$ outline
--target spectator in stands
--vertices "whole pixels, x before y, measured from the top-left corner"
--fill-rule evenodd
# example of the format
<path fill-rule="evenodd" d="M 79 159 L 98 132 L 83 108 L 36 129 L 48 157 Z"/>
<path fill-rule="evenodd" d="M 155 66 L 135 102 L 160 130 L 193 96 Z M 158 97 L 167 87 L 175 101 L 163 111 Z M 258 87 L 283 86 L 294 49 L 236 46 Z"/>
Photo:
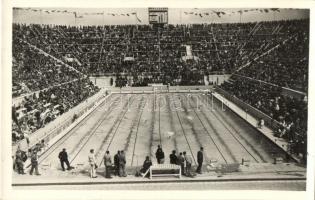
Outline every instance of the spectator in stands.
<path fill-rule="evenodd" d="M 40 150 L 42 154 L 45 150 L 46 152 L 47 146 L 48 148 L 47 144 L 46 144 L 44 139 L 42 139 L 40 143 Z"/>
<path fill-rule="evenodd" d="M 170 157 L 170 164 L 177 164 L 177 159 L 176 150 L 173 150 L 169 157 Z"/>
<path fill-rule="evenodd" d="M 38 96 L 34 95 L 29 96 L 25 97 L 25 101 L 23 101 L 18 105 L 13 107 L 12 109 L 16 109 L 17 116 L 16 119 L 20 125 L 21 129 L 13 122 L 12 129 L 13 129 L 12 134 L 15 140 L 20 140 L 25 137 L 29 145 L 29 135 L 36 131 L 38 129 L 44 126 L 48 122 L 53 120 L 57 117 L 62 113 L 77 105 L 100 90 L 95 86 L 87 79 L 82 79 L 70 83 L 55 87 L 50 88 L 44 91 L 39 92 Z M 29 110 L 28 112 L 24 113 L 20 110 Z"/>
<path fill-rule="evenodd" d="M 155 155 L 156 155 L 156 157 L 158 164 L 163 164 L 165 160 L 164 161 L 165 157 L 164 153 L 160 145 L 158 145 L 158 148 Z"/>
<path fill-rule="evenodd" d="M 261 129 L 264 127 L 264 119 L 262 118 L 261 117 L 258 121 L 258 128 Z"/>
<path fill-rule="evenodd" d="M 27 153 L 27 157 L 31 157 L 32 153 L 32 150 L 33 149 L 29 148 Z"/>
<path fill-rule="evenodd" d="M 23 137 L 25 138 L 28 148 L 30 144 L 29 133 L 28 132 L 24 132 L 23 135 Z"/>
<path fill-rule="evenodd" d="M 255 107 L 264 113 L 272 118 L 278 123 L 278 127 L 275 131 L 274 135 L 285 139 L 288 141 L 292 140 L 301 143 L 306 141 L 299 140 L 295 140 L 296 136 L 300 134 L 305 135 L 307 128 L 307 123 L 302 123 L 307 121 L 307 104 L 304 100 L 303 101 L 304 97 L 300 99 L 290 96 L 286 96 L 282 95 L 281 88 L 272 85 L 259 82 L 252 80 L 246 79 L 236 76 L 232 76 L 230 80 L 221 85 L 222 88 L 235 96 L 245 102 Z M 264 123 L 263 121 L 259 120 L 258 127 L 263 127 Z"/>
<path fill-rule="evenodd" d="M 41 150 L 41 145 L 38 141 L 38 143 L 36 143 L 34 147 L 31 149 L 36 150 L 37 154 L 40 154 Z"/>
<path fill-rule="evenodd" d="M 106 155 L 105 153 L 103 160 L 104 158 L 105 173 L 105 177 L 108 178 L 112 178 L 111 175 L 112 161 L 111 156 L 109 151 L 106 151 Z"/>
<path fill-rule="evenodd" d="M 307 79 L 306 68 L 294 69 L 292 61 L 297 65 L 304 65 L 308 58 L 299 55 L 305 55 L 308 38 L 308 20 L 290 20 L 275 22 L 260 22 L 258 29 L 255 23 L 245 23 L 221 24 L 185 25 L 168 25 L 164 27 L 162 33 L 157 32 L 151 26 L 145 25 L 120 26 L 103 26 L 77 27 L 13 24 L 13 42 L 16 55 L 14 55 L 14 64 L 21 67 L 24 54 L 30 55 L 36 50 L 30 50 L 25 53 L 28 48 L 22 41 L 27 41 L 75 68 L 83 73 L 90 72 L 91 74 L 116 73 L 124 72 L 132 75 L 135 79 L 134 84 L 141 85 L 150 82 L 159 82 L 175 84 L 202 84 L 200 73 L 221 72 L 230 72 L 240 66 L 286 40 L 291 38 L 279 52 L 276 56 L 272 55 L 267 59 L 284 62 L 277 71 L 277 77 L 282 78 L 284 84 L 293 84 L 292 78 L 287 80 L 287 76 L 300 75 L 294 82 L 304 85 Z M 104 42 L 102 56 L 99 57 L 100 48 L 97 48 L 99 35 L 103 30 L 108 36 Z M 188 55 L 187 49 L 182 45 L 190 45 L 193 58 L 183 61 L 182 56 Z M 265 80 L 272 71 L 267 64 L 266 72 L 251 73 L 255 75 L 261 75 Z M 256 30 L 247 41 L 240 46 L 240 41 L 254 29 Z M 15 91 L 18 95 L 23 85 L 14 82 Z M 153 75 L 137 79 L 138 74 L 153 73 Z M 274 59 L 279 58 L 286 54 L 289 59 Z M 213 38 L 217 39 L 214 44 L 208 41 Z M 295 47 L 296 51 L 290 52 L 291 46 Z M 129 61 L 125 61 L 126 57 L 133 58 Z M 282 31 L 277 30 L 281 26 Z M 275 66 L 271 62 L 269 66 Z M 44 60 L 35 58 L 34 60 Z M 284 70 L 289 68 L 294 70 Z"/>

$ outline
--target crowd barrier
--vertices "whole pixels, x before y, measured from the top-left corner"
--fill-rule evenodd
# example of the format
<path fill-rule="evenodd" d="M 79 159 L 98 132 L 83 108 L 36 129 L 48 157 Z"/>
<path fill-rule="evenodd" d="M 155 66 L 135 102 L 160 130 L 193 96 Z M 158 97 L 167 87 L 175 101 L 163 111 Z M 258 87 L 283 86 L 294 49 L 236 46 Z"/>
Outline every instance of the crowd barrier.
<path fill-rule="evenodd" d="M 107 89 L 114 92 L 132 92 L 151 91 L 153 92 L 154 90 L 158 92 L 161 91 L 167 91 L 168 88 L 169 90 L 170 91 L 174 92 L 179 91 L 186 91 L 186 92 L 190 90 L 207 90 L 213 87 L 211 86 L 202 85 L 190 86 L 169 86 L 169 88 L 165 85 L 158 85 L 154 86 L 136 87 L 121 87 L 123 88 L 115 87 L 108 87 Z"/>

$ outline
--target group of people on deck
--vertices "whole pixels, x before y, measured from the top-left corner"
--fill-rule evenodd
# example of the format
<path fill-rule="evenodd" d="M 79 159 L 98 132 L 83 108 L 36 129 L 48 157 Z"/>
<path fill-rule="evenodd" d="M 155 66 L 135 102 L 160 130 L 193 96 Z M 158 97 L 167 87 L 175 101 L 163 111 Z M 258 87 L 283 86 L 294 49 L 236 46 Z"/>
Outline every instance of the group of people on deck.
<path fill-rule="evenodd" d="M 182 167 L 181 168 L 182 175 L 187 175 L 185 176 L 193 177 L 194 175 L 192 171 L 192 167 L 193 161 L 192 157 L 185 152 L 187 151 L 179 152 L 179 154 L 176 154 L 176 150 L 173 150 L 171 154 L 169 155 L 170 163 L 171 164 L 179 165 Z M 202 173 L 203 153 L 203 147 L 201 147 L 197 154 L 197 162 L 198 166 L 197 167 L 196 172 L 200 174 Z M 164 162 L 165 156 L 164 158 L 164 153 L 160 145 L 158 145 L 158 148 L 156 152 L 156 157 L 158 164 L 163 164 Z"/>
<path fill-rule="evenodd" d="M 104 163 L 105 169 L 105 178 L 112 178 L 112 171 L 115 176 L 123 177 L 127 177 L 126 168 L 126 158 L 124 150 L 119 150 L 114 156 L 113 161 L 109 151 L 107 150 L 103 158 L 101 163 Z M 170 164 L 179 165 L 181 168 L 182 175 L 190 177 L 194 177 L 195 176 L 192 170 L 193 161 L 192 157 L 185 152 L 180 152 L 178 155 L 174 149 L 169 156 Z M 28 156 L 31 158 L 31 167 L 30 174 L 33 174 L 34 169 L 36 175 L 40 175 L 38 171 L 38 150 L 34 148 L 34 151 L 29 152 L 29 155 L 24 155 L 24 152 L 18 149 L 16 153 L 15 159 L 14 166 L 16 170 L 19 174 L 24 174 L 24 163 Z M 99 167 L 96 160 L 95 155 L 94 149 L 90 149 L 89 153 L 88 158 L 90 177 L 95 178 L 97 177 L 96 173 L 96 169 Z M 75 169 L 70 164 L 68 157 L 68 153 L 64 147 L 58 155 L 62 171 Z M 201 147 L 197 154 L 197 167 L 196 172 L 200 174 L 202 173 L 203 153 L 203 147 Z M 164 164 L 165 160 L 165 155 L 162 148 L 159 144 L 156 153 L 155 153 L 158 164 Z M 149 156 L 146 156 L 145 160 L 139 173 L 145 174 L 150 168 L 153 164 Z"/>
<path fill-rule="evenodd" d="M 124 150 L 118 151 L 115 155 L 113 161 L 109 151 L 107 150 L 104 156 L 102 161 L 105 167 L 105 178 L 112 178 L 112 170 L 115 176 L 123 177 L 127 177 L 126 168 L 126 158 Z M 189 177 L 193 177 L 195 176 L 192 170 L 193 161 L 192 157 L 185 152 L 181 152 L 178 154 L 176 154 L 176 150 L 173 150 L 169 156 L 170 164 L 179 165 L 181 166 L 181 170 L 182 174 Z M 90 178 L 96 178 L 96 170 L 98 166 L 95 158 L 94 149 L 91 149 L 88 156 L 88 160 L 90 168 Z M 197 162 L 198 166 L 197 167 L 196 172 L 200 174 L 202 173 L 203 155 L 203 147 L 201 147 L 197 154 Z M 162 148 L 159 144 L 156 153 L 155 153 L 158 164 L 163 164 L 165 161 L 165 155 Z M 139 173 L 145 174 L 149 170 L 152 165 L 152 162 L 149 156 L 146 156 L 145 160 Z"/>
<path fill-rule="evenodd" d="M 126 169 L 126 158 L 125 154 L 123 150 L 118 151 L 116 155 L 114 157 L 114 162 L 112 162 L 112 158 L 109 151 L 107 150 L 103 158 L 105 169 L 105 177 L 108 178 L 112 178 L 111 174 L 113 169 L 116 176 L 122 177 L 126 177 L 127 176 Z M 96 162 L 94 151 L 94 149 L 91 149 L 88 158 L 89 163 L 90 167 L 90 174 L 91 178 L 96 178 L 96 170 L 98 167 L 97 163 Z"/>

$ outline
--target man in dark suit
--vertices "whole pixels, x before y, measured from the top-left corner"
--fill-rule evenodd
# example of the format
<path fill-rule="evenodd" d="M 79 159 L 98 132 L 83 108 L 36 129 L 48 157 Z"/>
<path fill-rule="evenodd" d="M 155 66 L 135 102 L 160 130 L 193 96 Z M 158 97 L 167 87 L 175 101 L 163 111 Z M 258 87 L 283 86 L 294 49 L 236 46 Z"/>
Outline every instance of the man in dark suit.
<path fill-rule="evenodd" d="M 199 150 L 197 154 L 197 158 L 198 166 L 196 172 L 200 174 L 203 173 L 201 171 L 203 160 L 203 146 L 202 148 L 201 146 L 200 151 Z"/>
<path fill-rule="evenodd" d="M 120 151 L 118 151 L 116 155 L 114 157 L 115 173 L 115 175 L 118 176 L 119 174 L 119 167 L 120 169 L 119 164 Z"/>
<path fill-rule="evenodd" d="M 147 170 L 149 170 L 149 169 L 152 165 L 152 161 L 151 161 L 149 156 L 146 156 L 146 158 L 143 164 L 143 166 L 141 170 L 139 171 L 144 174 L 145 172 L 146 174 Z M 147 173 L 147 176 L 151 175 L 150 174 L 150 173 L 151 172 Z"/>
<path fill-rule="evenodd" d="M 164 162 L 164 160 L 165 156 L 163 151 L 160 145 L 158 145 L 158 148 L 156 152 L 156 156 L 158 164 L 163 164 Z"/>
<path fill-rule="evenodd" d="M 169 157 L 170 157 L 170 164 L 177 164 L 177 159 L 176 152 L 177 151 L 173 150 Z"/>
<path fill-rule="evenodd" d="M 106 151 L 106 155 L 105 153 L 103 160 L 104 158 L 104 163 L 106 171 L 105 173 L 105 177 L 108 178 L 113 178 L 111 177 L 111 173 L 112 161 L 111 156 L 109 152 L 110 151 Z"/>
<path fill-rule="evenodd" d="M 67 167 L 67 170 L 70 170 L 74 168 L 72 167 L 71 167 L 69 162 L 68 160 L 68 156 L 65 148 L 63 148 L 63 150 L 59 153 L 58 157 L 60 160 L 61 166 L 63 171 L 65 171 L 64 163 L 66 163 Z"/>

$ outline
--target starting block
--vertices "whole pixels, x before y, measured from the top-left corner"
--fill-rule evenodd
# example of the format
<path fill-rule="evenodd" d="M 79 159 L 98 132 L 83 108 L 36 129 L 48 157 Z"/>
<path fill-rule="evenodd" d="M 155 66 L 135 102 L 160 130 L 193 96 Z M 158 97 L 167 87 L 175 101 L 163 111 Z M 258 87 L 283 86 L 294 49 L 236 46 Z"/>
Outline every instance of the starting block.
<path fill-rule="evenodd" d="M 210 163 L 207 165 L 207 169 L 210 170 L 212 168 L 216 168 L 218 164 L 218 161 L 215 159 L 210 159 Z"/>
<path fill-rule="evenodd" d="M 84 165 L 83 163 L 77 163 L 76 166 L 77 169 L 82 169 Z"/>
<path fill-rule="evenodd" d="M 274 164 L 284 163 L 282 162 L 284 162 L 282 157 L 275 157 L 274 160 Z"/>
<path fill-rule="evenodd" d="M 44 163 L 40 165 L 42 166 L 40 167 L 45 167 L 46 168 L 51 167 L 51 163 Z"/>
<path fill-rule="evenodd" d="M 223 164 L 215 170 L 218 172 L 223 173 L 221 174 L 227 173 L 238 172 L 239 170 L 239 168 L 240 164 L 238 163 L 234 163 L 230 164 Z"/>
<path fill-rule="evenodd" d="M 77 163 L 75 166 L 77 167 L 72 167 L 74 168 L 70 171 L 72 175 L 73 174 L 76 175 L 80 173 L 80 172 L 89 173 L 89 170 L 86 170 L 82 167 L 84 167 L 84 164 L 82 163 Z"/>
<path fill-rule="evenodd" d="M 40 168 L 43 170 L 48 170 L 46 169 L 51 168 L 51 163 L 44 163 L 40 165 Z"/>
<path fill-rule="evenodd" d="M 242 158 L 242 165 L 249 166 L 250 162 L 250 160 Z"/>
<path fill-rule="evenodd" d="M 219 162 L 215 159 L 210 159 L 210 165 L 213 164 L 217 164 Z"/>

